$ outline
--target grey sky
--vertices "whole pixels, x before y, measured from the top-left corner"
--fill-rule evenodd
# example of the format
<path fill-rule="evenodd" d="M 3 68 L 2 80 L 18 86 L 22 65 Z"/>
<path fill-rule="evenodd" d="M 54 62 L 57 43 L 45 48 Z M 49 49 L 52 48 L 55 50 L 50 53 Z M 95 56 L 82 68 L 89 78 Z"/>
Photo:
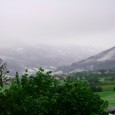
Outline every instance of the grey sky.
<path fill-rule="evenodd" d="M 111 47 L 115 45 L 115 0 L 0 0 L 0 40 L 2 44 L 6 41 L 9 43 L 13 41 L 18 41 L 35 44 L 36 43 L 40 41 L 42 42 L 60 44 L 70 44 L 68 43 L 74 44 L 91 45 L 97 47 L 104 47 L 106 48 Z"/>

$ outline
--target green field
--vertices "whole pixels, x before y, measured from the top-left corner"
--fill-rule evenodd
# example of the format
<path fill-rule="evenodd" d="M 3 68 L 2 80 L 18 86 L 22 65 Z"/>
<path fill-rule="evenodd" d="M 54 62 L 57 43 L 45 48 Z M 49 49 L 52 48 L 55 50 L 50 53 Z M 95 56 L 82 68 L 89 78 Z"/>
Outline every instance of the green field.
<path fill-rule="evenodd" d="M 115 86 L 115 84 L 109 84 L 107 85 L 101 85 L 103 91 L 113 91 L 113 90 Z"/>
<path fill-rule="evenodd" d="M 108 108 L 113 108 L 114 107 L 115 109 L 115 91 L 106 91 L 102 92 L 96 93 L 99 94 L 102 99 L 107 100 L 109 104 Z"/>
<path fill-rule="evenodd" d="M 113 89 L 115 86 L 115 85 L 105 85 L 107 86 L 102 86 L 103 91 L 113 91 Z"/>

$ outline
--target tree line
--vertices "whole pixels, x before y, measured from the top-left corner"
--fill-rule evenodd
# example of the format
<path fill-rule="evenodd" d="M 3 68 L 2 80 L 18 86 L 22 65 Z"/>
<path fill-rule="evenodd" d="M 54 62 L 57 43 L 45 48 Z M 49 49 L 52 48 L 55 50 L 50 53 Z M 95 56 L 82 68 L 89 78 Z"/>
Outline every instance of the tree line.
<path fill-rule="evenodd" d="M 58 80 L 54 78 L 56 77 L 52 75 L 51 71 L 46 72 L 44 69 L 40 68 L 35 74 L 31 75 L 29 75 L 27 69 L 25 72 L 22 76 L 20 76 L 17 71 L 15 77 L 13 80 L 7 88 L 3 87 L 3 82 L 0 89 L 0 106 L 1 104 L 0 110 L 0 114 L 3 115 L 71 115 L 69 114 L 78 115 L 106 115 L 107 113 L 106 109 L 108 105 L 108 103 L 100 98 L 101 97 L 96 94 L 95 94 L 91 91 L 90 87 L 86 82 L 79 80 L 74 80 L 69 77 L 66 78 L 62 80 Z"/>

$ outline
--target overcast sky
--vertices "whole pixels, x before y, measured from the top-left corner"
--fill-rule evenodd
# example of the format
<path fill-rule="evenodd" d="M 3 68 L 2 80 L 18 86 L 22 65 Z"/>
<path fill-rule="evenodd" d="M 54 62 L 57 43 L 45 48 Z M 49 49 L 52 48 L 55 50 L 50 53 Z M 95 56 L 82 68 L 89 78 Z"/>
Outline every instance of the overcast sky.
<path fill-rule="evenodd" d="M 35 44 L 39 42 L 43 42 L 55 44 L 74 44 L 91 45 L 97 47 L 109 48 L 110 47 L 115 46 L 115 0 L 0 0 L 0 40 L 2 44 L 6 41 L 8 42 L 6 43 L 12 43 L 12 41 L 19 41 L 32 44 Z"/>

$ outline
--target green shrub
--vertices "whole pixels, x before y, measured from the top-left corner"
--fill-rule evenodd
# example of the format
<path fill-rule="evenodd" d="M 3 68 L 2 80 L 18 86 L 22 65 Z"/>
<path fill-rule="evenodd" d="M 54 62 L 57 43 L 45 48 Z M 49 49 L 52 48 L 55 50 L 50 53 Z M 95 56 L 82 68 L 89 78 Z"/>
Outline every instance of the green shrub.
<path fill-rule="evenodd" d="M 29 76 L 27 72 L 19 79 L 19 76 L 17 72 L 15 79 L 12 83 L 9 89 L 5 90 L 5 91 L 0 93 L 0 106 L 1 104 L 0 110 L 0 114 L 3 115 L 71 115 L 69 114 L 76 115 L 106 115 L 105 108 L 106 110 L 108 103 L 100 99 L 100 97 L 92 92 L 91 91 L 89 87 L 85 82 L 81 81 L 75 81 L 68 78 L 63 81 L 63 85 L 59 80 L 54 79 L 54 78 L 51 74 L 51 72 L 46 72 L 45 73 L 43 69 L 40 69 L 35 75 Z"/>

